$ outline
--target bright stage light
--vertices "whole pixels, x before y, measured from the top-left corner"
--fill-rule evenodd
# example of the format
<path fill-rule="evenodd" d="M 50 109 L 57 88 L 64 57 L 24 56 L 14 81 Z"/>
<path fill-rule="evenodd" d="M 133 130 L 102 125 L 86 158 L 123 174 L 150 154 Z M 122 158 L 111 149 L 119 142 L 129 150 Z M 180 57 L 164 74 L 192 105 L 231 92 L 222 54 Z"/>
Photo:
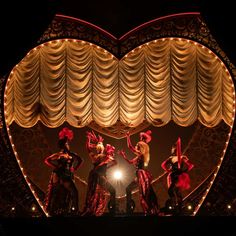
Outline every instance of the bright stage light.
<path fill-rule="evenodd" d="M 118 170 L 116 170 L 113 174 L 114 179 L 118 180 L 122 179 L 122 172 Z"/>

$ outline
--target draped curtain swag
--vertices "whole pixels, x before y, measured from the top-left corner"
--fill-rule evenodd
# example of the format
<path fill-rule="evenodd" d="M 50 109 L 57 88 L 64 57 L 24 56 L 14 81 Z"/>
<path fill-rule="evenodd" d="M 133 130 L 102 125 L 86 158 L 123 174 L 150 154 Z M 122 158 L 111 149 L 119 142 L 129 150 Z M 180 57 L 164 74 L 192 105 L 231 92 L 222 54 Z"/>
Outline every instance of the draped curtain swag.
<path fill-rule="evenodd" d="M 5 95 L 5 113 L 8 126 L 14 121 L 23 127 L 33 127 L 39 120 L 48 127 L 58 127 L 66 121 L 74 127 L 83 127 L 94 121 L 104 128 L 114 125 L 119 120 L 128 126 L 137 126 L 145 120 L 155 126 L 161 126 L 166 124 L 171 120 L 181 126 L 188 126 L 192 124 L 198 119 L 203 124 L 209 127 L 215 126 L 223 119 L 228 125 L 232 125 L 234 99 L 232 79 L 219 59 L 205 47 L 187 40 L 169 39 L 159 39 L 138 47 L 123 58 L 119 60 L 103 49 L 83 41 L 69 40 L 56 40 L 42 45 L 32 50 L 13 70 L 8 79 Z"/>

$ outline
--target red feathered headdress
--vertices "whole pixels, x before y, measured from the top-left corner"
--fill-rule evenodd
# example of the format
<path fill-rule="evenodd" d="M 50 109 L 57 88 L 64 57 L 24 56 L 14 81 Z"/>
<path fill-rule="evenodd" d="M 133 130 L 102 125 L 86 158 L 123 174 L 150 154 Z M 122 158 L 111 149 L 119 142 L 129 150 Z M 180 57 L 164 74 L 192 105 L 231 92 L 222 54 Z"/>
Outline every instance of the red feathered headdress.
<path fill-rule="evenodd" d="M 145 132 L 141 132 L 140 135 L 140 140 L 143 136 L 146 140 L 146 143 L 148 143 L 152 140 L 151 133 L 152 135 L 152 131 L 150 130 L 149 130 Z"/>
<path fill-rule="evenodd" d="M 73 138 L 73 131 L 69 129 L 66 127 L 62 129 L 59 133 L 59 139 L 62 139 L 67 138 L 70 142 Z"/>
<path fill-rule="evenodd" d="M 115 151 L 115 147 L 109 144 L 106 144 L 106 153 L 109 155 L 113 155 Z"/>
<path fill-rule="evenodd" d="M 98 135 L 98 138 L 96 135 L 94 132 L 94 131 L 90 132 L 87 132 L 87 136 L 88 136 L 92 139 L 90 140 L 97 143 L 100 142 L 102 143 L 104 140 L 102 136 Z"/>

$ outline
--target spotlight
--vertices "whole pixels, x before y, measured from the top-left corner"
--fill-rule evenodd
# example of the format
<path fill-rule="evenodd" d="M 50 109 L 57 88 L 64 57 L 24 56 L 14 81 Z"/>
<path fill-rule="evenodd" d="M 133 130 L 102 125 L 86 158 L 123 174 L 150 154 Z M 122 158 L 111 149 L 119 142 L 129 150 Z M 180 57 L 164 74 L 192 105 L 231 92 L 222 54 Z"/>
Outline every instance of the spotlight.
<path fill-rule="evenodd" d="M 113 175 L 114 179 L 119 180 L 123 179 L 122 178 L 122 172 L 118 170 L 116 170 Z"/>

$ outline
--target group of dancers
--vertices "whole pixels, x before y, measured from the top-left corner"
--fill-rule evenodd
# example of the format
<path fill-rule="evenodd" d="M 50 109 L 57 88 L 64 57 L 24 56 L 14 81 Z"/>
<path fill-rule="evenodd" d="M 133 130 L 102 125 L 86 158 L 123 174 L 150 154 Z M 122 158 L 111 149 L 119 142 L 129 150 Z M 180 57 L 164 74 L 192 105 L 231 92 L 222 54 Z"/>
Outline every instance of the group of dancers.
<path fill-rule="evenodd" d="M 75 184 L 74 176 L 74 172 L 81 167 L 83 160 L 78 154 L 70 151 L 70 142 L 73 138 L 73 131 L 65 127 L 59 133 L 59 139 L 58 143 L 60 151 L 45 158 L 45 163 L 53 169 L 50 179 L 45 200 L 45 208 L 50 216 L 69 215 L 92 216 L 99 216 L 103 215 L 107 207 L 110 214 L 115 216 L 116 210 L 116 193 L 115 189 L 107 179 L 106 174 L 108 169 L 117 164 L 115 157 L 115 147 L 109 144 L 104 145 L 102 136 L 96 134 L 92 131 L 88 131 L 86 137 L 86 148 L 89 156 L 93 164 L 93 169 L 89 172 L 88 183 L 85 205 L 82 211 L 79 211 L 79 202 L 78 191 Z M 140 204 L 143 210 L 144 215 L 161 215 L 160 208 L 158 204 L 158 199 L 152 185 L 153 178 L 148 168 L 150 157 L 149 143 L 152 139 L 151 134 L 151 130 L 144 132 L 140 132 L 140 139 L 134 147 L 132 144 L 129 131 L 126 134 L 128 147 L 135 156 L 131 159 L 128 159 L 126 153 L 122 150 L 118 150 L 117 154 L 123 157 L 128 163 L 133 165 L 136 169 L 136 175 L 133 180 L 126 188 L 126 211 L 128 215 L 132 214 L 136 205 L 132 199 L 132 191 L 138 187 L 139 193 Z M 162 168 L 168 173 L 167 179 L 169 199 L 167 201 L 170 206 L 180 212 L 182 207 L 182 190 L 190 188 L 190 179 L 188 173 L 194 166 L 185 155 L 181 154 L 181 141 L 179 137 L 177 141 L 172 148 L 171 156 L 161 164 Z"/>

